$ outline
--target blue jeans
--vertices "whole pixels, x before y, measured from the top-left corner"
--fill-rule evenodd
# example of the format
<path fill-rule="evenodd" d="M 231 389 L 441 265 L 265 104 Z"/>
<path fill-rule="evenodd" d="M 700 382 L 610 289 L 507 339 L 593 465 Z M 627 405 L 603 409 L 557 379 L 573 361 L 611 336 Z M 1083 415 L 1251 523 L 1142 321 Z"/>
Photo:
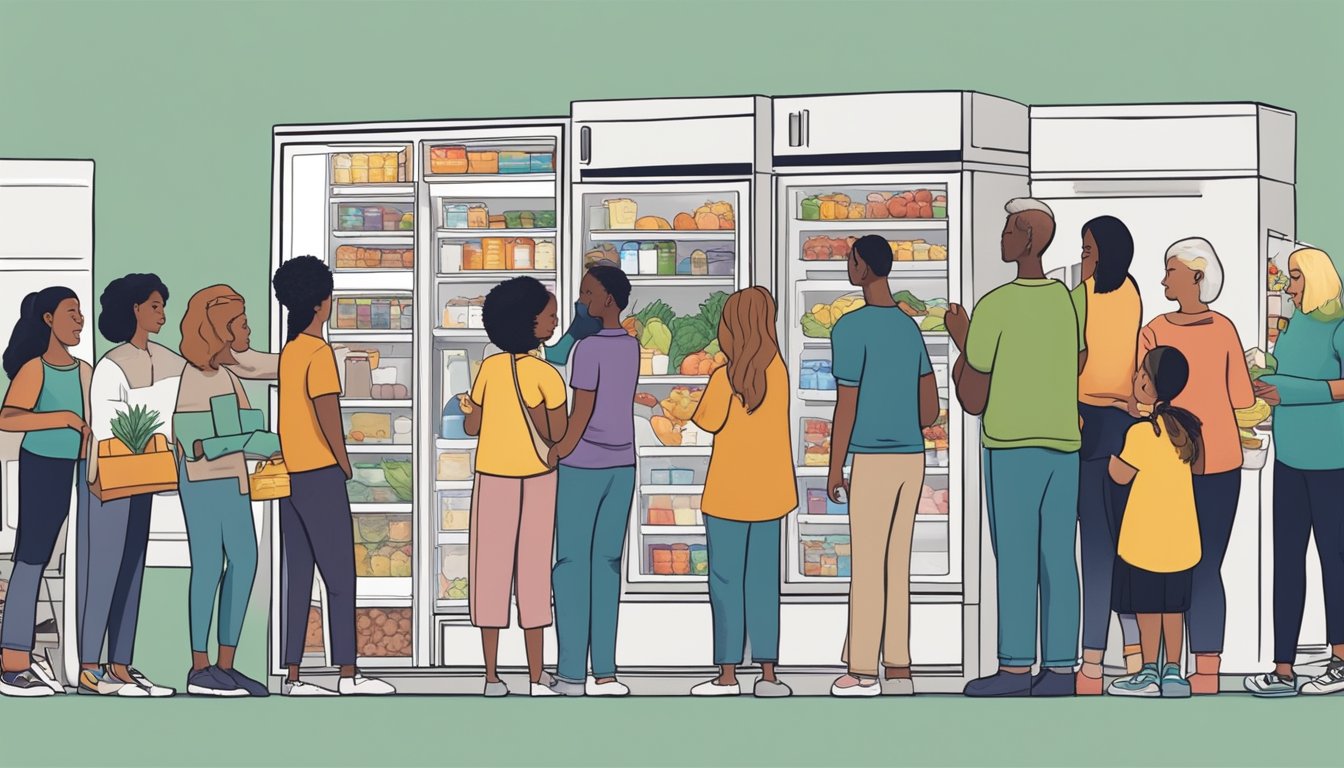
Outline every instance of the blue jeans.
<path fill-rule="evenodd" d="M 737 665 L 743 663 L 746 640 L 750 637 L 752 659 L 758 663 L 774 663 L 778 660 L 780 588 L 780 520 L 757 522 L 739 522 L 705 515 L 709 574 L 709 595 L 713 620 L 713 652 L 715 665 Z"/>
<path fill-rule="evenodd" d="M 187 530 L 191 566 L 188 607 L 191 645 L 194 652 L 207 653 L 211 626 L 217 602 L 219 619 L 217 633 L 218 645 L 236 648 L 240 640 L 243 623 L 256 575 L 258 556 L 250 497 L 240 493 L 237 478 L 224 478 L 194 482 L 187 478 L 185 461 L 179 471 L 179 491 Z"/>
<path fill-rule="evenodd" d="M 1201 544 L 1202 558 L 1194 568 L 1192 602 L 1186 617 L 1189 649 L 1194 654 L 1219 654 L 1223 649 L 1226 615 L 1226 599 L 1221 570 L 1229 542 L 1238 505 L 1241 482 L 1241 469 L 1236 469 L 1223 473 L 1194 476 L 1193 485 Z"/>
<path fill-rule="evenodd" d="M 552 576 L 558 646 L 557 678 L 580 684 L 586 679 L 590 646 L 593 676 L 598 679 L 616 676 L 615 652 L 623 550 L 636 478 L 635 467 L 588 469 L 561 466 L 558 471 L 556 522 L 556 561 Z"/>
<path fill-rule="evenodd" d="M 996 557 L 998 621 L 998 653 L 1001 666 L 1028 667 L 1036 661 L 1037 635 L 1037 602 L 1039 589 L 1042 662 L 1043 667 L 1071 667 L 1077 663 L 1080 614 L 1079 578 L 1075 556 L 1079 469 L 1078 454 L 1037 448 L 985 449 L 984 470 L 991 542 Z"/>

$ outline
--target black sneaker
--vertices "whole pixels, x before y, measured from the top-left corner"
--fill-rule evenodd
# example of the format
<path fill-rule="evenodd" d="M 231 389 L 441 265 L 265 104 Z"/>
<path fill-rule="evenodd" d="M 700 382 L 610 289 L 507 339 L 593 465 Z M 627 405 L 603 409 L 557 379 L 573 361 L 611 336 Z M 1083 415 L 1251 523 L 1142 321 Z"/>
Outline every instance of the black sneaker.
<path fill-rule="evenodd" d="M 266 697 L 270 695 L 266 686 L 258 681 L 252 679 L 233 668 L 227 669 L 215 666 L 215 672 L 217 676 L 221 674 L 225 675 L 236 684 L 238 688 L 244 690 L 250 697 Z"/>
<path fill-rule="evenodd" d="M 8 672 L 0 674 L 0 694 L 13 697 L 42 697 L 54 695 L 53 689 L 35 673 L 31 670 L 24 670 L 20 672 Z"/>

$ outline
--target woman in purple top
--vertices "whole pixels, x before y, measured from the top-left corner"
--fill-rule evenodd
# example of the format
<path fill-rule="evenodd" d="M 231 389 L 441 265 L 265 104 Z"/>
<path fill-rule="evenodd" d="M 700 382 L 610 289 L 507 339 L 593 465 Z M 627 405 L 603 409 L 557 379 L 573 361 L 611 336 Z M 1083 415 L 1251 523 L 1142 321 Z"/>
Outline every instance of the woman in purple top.
<path fill-rule="evenodd" d="M 602 326 L 602 330 L 576 343 L 572 361 L 573 411 L 564 438 L 552 448 L 548 463 L 559 468 L 556 520 L 556 562 L 553 579 L 559 657 L 554 691 L 566 695 L 623 696 L 630 690 L 616 679 L 615 654 L 622 554 L 636 480 L 633 407 L 639 372 L 639 344 L 620 324 L 620 314 L 628 305 L 631 288 L 627 275 L 613 266 L 594 266 L 581 281 L 579 301 Z M 592 679 L 586 675 L 591 648 Z"/>

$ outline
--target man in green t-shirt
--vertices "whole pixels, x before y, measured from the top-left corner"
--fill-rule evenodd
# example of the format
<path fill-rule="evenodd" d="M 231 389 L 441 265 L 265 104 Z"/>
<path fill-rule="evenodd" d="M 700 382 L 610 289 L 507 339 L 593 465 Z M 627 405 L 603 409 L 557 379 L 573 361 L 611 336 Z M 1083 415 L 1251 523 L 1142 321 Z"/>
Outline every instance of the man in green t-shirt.
<path fill-rule="evenodd" d="M 1045 277 L 1041 257 L 1052 240 L 1055 227 L 1053 215 L 1046 203 L 1021 197 L 1006 204 L 1008 215 L 1001 239 L 1002 259 L 1017 266 L 1017 279 L 990 292 L 976 304 L 973 324 L 965 309 L 952 304 L 945 317 L 950 338 L 962 353 L 952 371 L 958 397 L 966 412 L 981 416 L 985 491 L 998 580 L 999 671 L 966 684 L 967 696 L 1073 696 L 1079 625 L 1079 586 L 1075 550 L 1080 435 L 1076 387 L 1083 345 L 1070 292 L 1061 282 Z M 1029 672 L 1036 659 L 1038 589 L 1041 608 L 1041 671 L 1033 678 Z"/>

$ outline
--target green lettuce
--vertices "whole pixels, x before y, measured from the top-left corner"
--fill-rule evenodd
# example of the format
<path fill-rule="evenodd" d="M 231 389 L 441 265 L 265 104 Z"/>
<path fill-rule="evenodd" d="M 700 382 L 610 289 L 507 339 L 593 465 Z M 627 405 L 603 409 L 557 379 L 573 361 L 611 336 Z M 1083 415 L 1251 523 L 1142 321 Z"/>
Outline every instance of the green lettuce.
<path fill-rule="evenodd" d="M 688 356 L 704 350 L 711 341 L 715 340 L 716 334 L 707 323 L 703 316 L 693 315 L 673 319 L 671 326 L 672 339 L 668 353 L 669 357 L 669 372 L 678 371 L 682 362 Z"/>

